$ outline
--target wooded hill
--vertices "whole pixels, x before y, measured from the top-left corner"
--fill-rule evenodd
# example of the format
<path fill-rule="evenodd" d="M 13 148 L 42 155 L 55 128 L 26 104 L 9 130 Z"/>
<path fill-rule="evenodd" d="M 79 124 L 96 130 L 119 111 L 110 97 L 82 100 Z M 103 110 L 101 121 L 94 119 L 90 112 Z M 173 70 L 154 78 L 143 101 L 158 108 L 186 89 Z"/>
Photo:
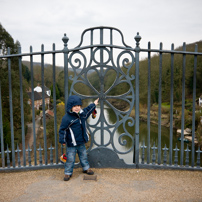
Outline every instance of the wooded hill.
<path fill-rule="evenodd" d="M 162 65 L 162 102 L 170 102 L 170 89 L 171 83 L 170 79 L 171 73 L 171 58 L 170 54 L 163 54 Z M 174 60 L 174 102 L 179 104 L 182 100 L 182 72 L 183 56 L 175 53 Z M 159 55 L 157 54 L 151 57 L 151 103 L 158 103 L 159 75 Z M 141 61 L 140 60 L 139 70 L 140 80 L 139 78 L 140 84 L 139 83 L 140 90 L 140 104 L 147 104 L 148 82 L 148 60 L 146 59 Z M 193 82 L 194 60 L 194 55 L 187 55 L 186 58 L 185 90 L 186 98 L 189 100 L 193 98 Z M 197 98 L 202 95 L 202 56 L 198 56 L 197 61 L 197 69 L 196 92 L 196 96 Z M 106 73 L 104 80 L 105 82 L 105 90 L 109 89 L 114 81 L 116 76 L 116 71 L 111 70 Z M 127 92 L 129 85 L 123 84 L 118 86 L 111 91 L 110 90 L 110 95 L 119 95 L 122 93 Z M 185 50 L 194 52 L 195 44 L 198 44 L 198 52 L 202 52 L 202 41 L 199 41 L 192 44 L 188 44 Z M 96 90 L 100 88 L 98 81 L 98 76 L 96 72 L 91 75 L 90 79 L 91 83 L 95 86 Z M 130 75 L 135 75 L 135 66 L 134 64 L 130 71 Z M 122 67 L 122 71 L 126 73 L 126 69 Z M 182 50 L 182 47 L 180 47 L 175 50 Z M 135 82 L 133 82 L 134 86 L 135 88 Z"/>
<path fill-rule="evenodd" d="M 180 54 L 175 54 L 174 57 L 174 103 L 178 103 L 182 101 L 182 80 L 183 60 L 183 56 Z M 171 60 L 171 54 L 163 54 L 162 69 L 162 102 L 170 102 L 170 92 Z M 151 99 L 152 103 L 158 103 L 158 99 L 159 77 L 159 58 L 157 54 L 151 58 Z M 185 94 L 186 99 L 193 99 L 193 82 L 194 60 L 194 55 L 186 55 L 185 82 Z M 148 61 L 149 60 L 145 60 L 140 62 L 140 99 L 142 103 L 146 103 L 147 93 Z M 197 62 L 197 68 L 196 91 L 196 97 L 199 97 L 202 93 L 202 57 L 198 55 Z M 186 51 L 194 52 L 195 44 L 198 44 L 198 52 L 202 52 L 202 41 L 199 41 L 192 44 L 188 44 L 186 47 Z M 182 50 L 182 47 L 180 47 L 175 50 Z"/>
<path fill-rule="evenodd" d="M 7 144 L 10 148 L 11 142 L 11 137 L 10 116 L 9 93 L 8 67 L 8 63 L 7 59 L 0 59 L 0 78 L 1 92 L 2 112 L 3 126 L 4 144 L 4 148 L 7 148 Z M 12 90 L 12 94 L 13 102 L 12 100 L 13 110 L 13 123 L 15 139 L 20 140 L 21 142 L 22 131 L 21 124 L 20 101 L 20 86 L 19 71 L 18 58 L 11 58 L 11 63 L 12 67 L 11 70 Z M 2 50 L 2 54 L 7 54 L 8 46 L 10 49 L 10 54 L 17 54 L 17 50 L 20 45 L 19 41 L 14 42 L 12 36 L 5 30 L 0 23 L 0 49 Z M 28 96 L 25 89 L 29 86 L 28 81 L 29 83 L 29 71 L 26 66 L 22 65 L 22 73 L 24 78 L 23 81 L 23 88 L 24 110 L 24 119 L 25 125 L 29 120 L 30 112 L 30 107 L 28 104 Z M 25 127 L 25 134 L 27 128 Z"/>

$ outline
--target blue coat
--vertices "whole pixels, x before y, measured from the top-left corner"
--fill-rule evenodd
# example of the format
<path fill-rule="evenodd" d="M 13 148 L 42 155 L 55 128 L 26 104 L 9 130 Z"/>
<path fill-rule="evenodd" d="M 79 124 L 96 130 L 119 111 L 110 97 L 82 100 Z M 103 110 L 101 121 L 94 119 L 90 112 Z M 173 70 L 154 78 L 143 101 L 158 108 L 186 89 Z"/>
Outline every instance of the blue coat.
<path fill-rule="evenodd" d="M 97 106 L 93 103 L 89 105 L 89 106 L 85 108 L 80 110 L 79 114 L 76 113 L 71 111 L 72 107 L 78 105 L 82 105 L 82 101 L 81 100 L 78 96 L 74 95 L 69 97 L 67 102 L 66 113 L 62 119 L 62 120 L 59 131 L 59 141 L 62 145 L 66 143 L 68 147 L 79 145 L 88 142 L 89 138 L 86 128 L 86 121 L 96 107 Z"/>

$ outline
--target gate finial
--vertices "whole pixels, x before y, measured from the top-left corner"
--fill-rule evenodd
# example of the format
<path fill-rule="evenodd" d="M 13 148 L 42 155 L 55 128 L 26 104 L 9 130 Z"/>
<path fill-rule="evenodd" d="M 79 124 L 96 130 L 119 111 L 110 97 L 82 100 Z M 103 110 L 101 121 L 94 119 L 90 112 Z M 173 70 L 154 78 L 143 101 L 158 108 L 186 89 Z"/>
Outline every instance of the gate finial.
<path fill-rule="evenodd" d="M 67 41 L 68 43 L 69 39 L 66 35 L 66 34 L 65 32 L 63 39 L 62 37 L 62 41 L 64 42 L 64 47 L 63 51 L 67 51 L 68 50 L 67 45 Z"/>
<path fill-rule="evenodd" d="M 141 43 L 139 43 L 141 39 L 141 35 L 140 37 L 139 32 L 137 32 L 137 34 L 134 38 L 136 42 L 136 49 L 139 49 L 139 44 Z"/>

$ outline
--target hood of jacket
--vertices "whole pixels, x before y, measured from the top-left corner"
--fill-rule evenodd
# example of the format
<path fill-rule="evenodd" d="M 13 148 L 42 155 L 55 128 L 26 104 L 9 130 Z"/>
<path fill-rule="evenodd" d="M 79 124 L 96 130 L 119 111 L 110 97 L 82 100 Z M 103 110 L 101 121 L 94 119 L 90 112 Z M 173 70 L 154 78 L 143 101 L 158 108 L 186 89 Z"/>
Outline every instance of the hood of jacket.
<path fill-rule="evenodd" d="M 73 95 L 69 97 L 67 103 L 66 111 L 69 112 L 71 111 L 72 107 L 78 105 L 82 106 L 82 102 L 81 98 L 75 95 Z"/>

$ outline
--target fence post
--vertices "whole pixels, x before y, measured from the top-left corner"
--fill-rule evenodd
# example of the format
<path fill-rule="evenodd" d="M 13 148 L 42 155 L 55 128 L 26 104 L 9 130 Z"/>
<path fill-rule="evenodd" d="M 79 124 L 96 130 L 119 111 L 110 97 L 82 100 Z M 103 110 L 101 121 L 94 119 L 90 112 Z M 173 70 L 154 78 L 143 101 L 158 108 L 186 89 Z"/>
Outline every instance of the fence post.
<path fill-rule="evenodd" d="M 159 88 L 158 103 L 158 144 L 157 142 L 158 148 L 158 163 L 160 166 L 161 162 L 161 110 L 162 94 L 162 52 L 160 52 L 159 55 Z M 164 44 L 160 43 L 160 51 L 163 50 L 163 45 Z"/>
<path fill-rule="evenodd" d="M 45 87 L 44 76 L 44 53 L 43 55 L 44 50 L 44 46 L 42 43 L 41 48 L 41 73 L 42 89 L 42 101 L 43 117 L 43 128 L 44 144 L 44 151 L 45 165 L 49 164 L 48 163 L 47 150 L 47 143 L 46 128 L 46 115 L 45 110 L 46 112 L 45 107 L 45 89 L 44 85 Z"/>
<path fill-rule="evenodd" d="M 194 55 L 194 68 L 193 83 L 193 100 L 192 115 L 192 146 L 191 157 L 192 155 L 191 160 L 191 166 L 194 167 L 195 153 L 195 146 L 194 142 L 195 138 L 195 108 L 196 92 L 196 79 L 197 75 L 196 77 L 197 73 L 197 55 Z M 198 51 L 198 47 L 196 43 L 195 48 L 195 52 L 197 52 Z"/>
<path fill-rule="evenodd" d="M 171 81 L 170 88 L 170 134 L 169 139 L 170 137 L 169 146 L 169 165 L 172 165 L 173 148 L 173 102 L 174 98 L 173 100 L 174 84 L 174 55 L 175 54 L 171 53 L 171 76 L 170 83 Z M 171 45 L 171 50 L 174 51 L 174 44 Z"/>
<path fill-rule="evenodd" d="M 56 73 L 56 64 L 55 66 L 56 62 L 55 53 L 52 54 L 53 64 L 53 95 L 54 111 L 54 126 L 55 142 L 55 161 L 57 165 L 58 163 L 58 144 L 57 129 L 57 117 L 56 102 L 56 75 L 55 77 Z M 55 51 L 55 44 L 53 44 L 53 51 Z"/>
<path fill-rule="evenodd" d="M 182 115 L 181 122 L 181 140 L 185 139 L 184 138 L 184 134 L 185 118 L 185 78 L 186 62 L 186 54 L 183 54 L 183 66 L 182 75 L 183 73 L 182 78 L 182 113 L 181 117 Z M 184 153 L 184 141 L 181 141 L 181 152 L 180 150 L 181 156 L 180 163 L 181 167 L 183 165 Z M 183 50 L 185 53 L 186 49 L 186 45 L 187 44 L 183 43 Z"/>
<path fill-rule="evenodd" d="M 63 39 L 62 37 L 62 41 L 64 42 L 64 47 L 63 51 L 64 55 L 64 78 L 65 76 L 64 81 L 65 97 L 65 107 L 66 107 L 68 96 L 69 95 L 68 88 L 68 52 L 67 43 L 69 40 L 69 39 L 66 35 L 66 34 L 65 32 Z"/>
<path fill-rule="evenodd" d="M 139 163 L 139 51 L 140 53 L 139 41 L 141 40 L 141 36 L 139 36 L 139 32 L 137 32 L 137 34 L 134 39 L 135 39 L 136 43 L 136 46 L 134 50 L 135 52 L 135 140 L 134 157 L 135 159 L 134 163 L 135 163 L 137 167 Z"/>
<path fill-rule="evenodd" d="M 14 141 L 14 130 L 13 115 L 13 107 L 12 92 L 12 83 L 11 68 L 11 58 L 8 58 L 8 71 L 9 87 L 9 99 L 10 115 L 10 119 L 11 135 L 11 140 L 12 156 L 12 164 L 14 168 L 15 166 L 15 156 Z M 10 48 L 8 48 L 8 55 L 10 55 Z"/>
<path fill-rule="evenodd" d="M 32 90 L 31 97 L 32 111 L 32 115 L 33 131 L 33 137 L 34 143 L 33 141 L 34 149 L 34 164 L 36 167 L 37 163 L 37 159 L 36 146 L 36 136 L 35 121 L 35 114 L 34 99 L 34 74 L 33 59 L 32 50 L 33 52 L 32 46 L 30 46 L 30 63 L 31 79 L 31 92 Z M 26 165 L 26 157 L 24 154 L 23 161 L 25 167 Z"/>
<path fill-rule="evenodd" d="M 148 51 L 148 93 L 147 108 L 147 148 L 148 146 L 147 153 L 147 164 L 151 163 L 150 162 L 150 114 L 151 98 L 151 53 L 152 52 Z M 148 50 L 151 49 L 151 44 L 149 41 L 148 46 Z"/>
<path fill-rule="evenodd" d="M 21 118 L 22 134 L 22 142 L 23 158 L 23 162 L 26 162 L 25 153 L 25 134 L 24 119 L 24 112 L 23 97 L 23 84 L 22 69 L 22 57 L 20 57 L 18 58 L 19 64 L 19 70 L 20 86 L 20 98 L 21 114 Z M 21 48 L 19 45 L 18 50 L 18 54 L 21 54 Z M 18 148 L 17 150 L 19 150 Z M 18 166 L 19 168 L 19 165 Z"/>

